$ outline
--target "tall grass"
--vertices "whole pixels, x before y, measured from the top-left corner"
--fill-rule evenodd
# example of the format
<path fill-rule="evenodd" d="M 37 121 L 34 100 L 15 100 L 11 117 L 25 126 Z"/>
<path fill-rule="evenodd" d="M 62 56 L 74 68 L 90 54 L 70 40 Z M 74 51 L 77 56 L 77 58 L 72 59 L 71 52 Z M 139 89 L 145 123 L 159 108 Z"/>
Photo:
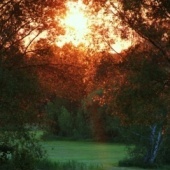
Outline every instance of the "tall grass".
<path fill-rule="evenodd" d="M 38 170 L 39 169 L 40 170 L 104 170 L 102 166 L 96 165 L 88 165 L 84 163 L 79 163 L 74 161 L 64 162 L 52 162 L 48 160 L 45 161 L 41 162 L 37 165 Z"/>

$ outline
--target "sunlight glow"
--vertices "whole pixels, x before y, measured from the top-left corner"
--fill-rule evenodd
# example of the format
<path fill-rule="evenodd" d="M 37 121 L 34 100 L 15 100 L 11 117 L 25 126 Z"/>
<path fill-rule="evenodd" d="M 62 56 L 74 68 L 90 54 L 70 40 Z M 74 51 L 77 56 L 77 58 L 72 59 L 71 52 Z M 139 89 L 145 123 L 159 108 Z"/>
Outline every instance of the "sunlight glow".
<path fill-rule="evenodd" d="M 75 46 L 83 45 L 86 48 L 92 49 L 98 51 L 104 51 L 106 50 L 112 53 L 118 52 L 119 54 L 122 50 L 126 49 L 132 45 L 132 41 L 127 39 L 122 39 L 120 34 L 121 34 L 122 29 L 126 29 L 122 27 L 120 27 L 120 22 L 116 14 L 116 11 L 111 4 L 112 3 L 114 2 L 114 6 L 118 7 L 118 4 L 116 0 L 111 0 L 107 2 L 105 7 L 101 7 L 101 9 L 97 11 L 95 11 L 94 7 L 92 2 L 88 4 L 85 5 L 82 1 L 83 0 L 74 1 L 68 0 L 65 4 L 67 12 L 61 17 L 56 16 L 56 21 L 59 21 L 61 27 L 65 29 L 65 33 L 64 35 L 60 35 L 56 37 L 56 42 L 55 42 L 57 46 L 62 47 L 64 44 L 71 43 Z"/>
<path fill-rule="evenodd" d="M 61 48 L 66 44 L 71 44 L 76 47 L 81 46 L 81 50 L 88 50 L 98 52 L 103 51 L 107 51 L 111 53 L 119 53 L 124 50 L 128 48 L 134 44 L 134 39 L 131 35 L 134 33 L 123 25 L 122 27 L 121 21 L 117 15 L 117 12 L 115 8 L 119 8 L 119 3 L 115 0 L 108 0 L 104 7 L 99 8 L 101 9 L 96 10 L 93 2 L 92 1 L 87 4 L 83 4 L 83 0 L 67 0 L 65 4 L 65 9 L 56 9 L 56 16 L 54 20 L 61 29 L 65 30 L 60 33 L 54 31 L 53 38 L 55 45 Z M 36 42 L 42 38 L 48 38 L 48 31 L 45 31 L 40 34 L 35 30 L 23 39 L 24 44 L 26 51 L 33 50 Z M 126 38 L 122 38 L 122 33 L 125 34 L 129 36 Z M 21 30 L 20 35 L 21 33 L 26 30 Z"/>
<path fill-rule="evenodd" d="M 66 43 L 72 42 L 71 43 L 76 46 L 80 44 L 80 43 L 84 43 L 83 40 L 86 36 L 86 35 L 90 33 L 90 29 L 88 27 L 88 19 L 85 15 L 84 11 L 86 7 L 82 2 L 82 1 L 79 0 L 78 2 L 71 1 L 67 1 L 66 5 L 67 9 L 66 16 L 60 20 L 60 22 L 61 26 L 65 28 L 65 35 L 62 36 L 62 35 L 57 38 L 59 40 L 55 43 L 59 46 L 63 46 Z"/>

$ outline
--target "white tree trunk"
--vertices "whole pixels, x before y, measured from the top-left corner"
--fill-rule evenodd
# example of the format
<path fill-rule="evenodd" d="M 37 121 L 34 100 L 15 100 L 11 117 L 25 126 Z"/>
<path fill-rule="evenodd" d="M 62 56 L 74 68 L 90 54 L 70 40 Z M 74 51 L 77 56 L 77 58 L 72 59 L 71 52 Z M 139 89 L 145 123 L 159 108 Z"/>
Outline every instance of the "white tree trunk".
<path fill-rule="evenodd" d="M 158 154 L 159 149 L 162 139 L 162 129 L 157 126 L 159 125 L 154 125 L 150 127 L 151 131 L 151 134 L 149 138 L 149 144 L 147 153 L 144 159 L 145 163 L 149 164 L 153 164 L 155 161 Z"/>

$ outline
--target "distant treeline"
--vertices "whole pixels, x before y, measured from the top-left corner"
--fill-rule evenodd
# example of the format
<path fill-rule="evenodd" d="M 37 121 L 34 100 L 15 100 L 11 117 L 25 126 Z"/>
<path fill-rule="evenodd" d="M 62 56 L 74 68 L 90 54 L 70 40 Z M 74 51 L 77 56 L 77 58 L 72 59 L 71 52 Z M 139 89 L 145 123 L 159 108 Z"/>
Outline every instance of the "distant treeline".
<path fill-rule="evenodd" d="M 55 136 L 63 138 L 80 139 L 86 139 L 98 141 L 109 142 L 109 141 L 122 142 L 123 140 L 123 130 L 118 119 L 107 112 L 107 106 L 95 106 L 95 104 L 87 108 L 84 108 L 82 103 L 72 102 L 60 98 L 56 98 L 55 100 L 48 103 L 45 107 L 46 115 L 48 119 L 47 123 L 49 128 L 47 129 L 49 129 L 48 133 L 50 133 Z"/>

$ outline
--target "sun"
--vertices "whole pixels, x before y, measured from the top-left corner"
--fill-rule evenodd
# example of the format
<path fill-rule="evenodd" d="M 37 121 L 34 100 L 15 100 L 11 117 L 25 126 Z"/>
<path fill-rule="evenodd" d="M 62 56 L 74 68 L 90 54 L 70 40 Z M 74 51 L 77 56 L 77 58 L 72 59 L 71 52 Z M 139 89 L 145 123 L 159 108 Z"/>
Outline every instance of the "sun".
<path fill-rule="evenodd" d="M 74 8 L 76 9 L 72 8 L 68 15 L 65 19 L 65 24 L 68 28 L 69 26 L 70 31 L 72 28 L 73 33 L 74 31 L 76 35 L 75 36 L 77 37 L 83 35 L 87 32 L 88 28 L 87 27 L 87 20 L 88 20 L 80 10 L 80 9 L 76 7 Z"/>
<path fill-rule="evenodd" d="M 116 13 L 116 9 L 112 6 L 112 2 L 117 9 L 118 5 L 119 7 L 118 0 L 108 0 L 104 7 L 102 7 L 95 11 L 95 5 L 92 0 L 88 4 L 84 4 L 82 0 L 67 0 L 65 3 L 65 8 L 60 10 L 60 8 L 55 11 L 56 12 L 54 22 L 56 22 L 58 27 L 56 28 L 56 35 L 54 31 L 53 38 L 54 42 L 53 43 L 57 46 L 61 48 L 66 44 L 71 44 L 76 47 L 80 48 L 82 50 L 86 50 L 92 52 L 100 52 L 106 51 L 110 53 L 120 53 L 124 50 L 135 44 L 134 31 L 127 29 L 120 21 L 120 19 Z M 32 51 L 36 42 L 42 38 L 48 38 L 48 29 L 40 34 L 36 31 L 31 33 L 23 39 L 23 43 L 26 51 Z M 60 35 L 57 30 L 59 26 L 63 31 Z M 121 36 L 123 32 L 127 32 L 126 36 Z M 21 34 L 25 30 L 20 30 Z M 126 37 L 128 38 L 121 38 Z"/>
<path fill-rule="evenodd" d="M 99 10 L 95 10 L 93 0 L 88 4 L 84 4 L 82 0 L 68 0 L 65 4 L 66 9 L 65 14 L 56 15 L 56 20 L 59 24 L 64 30 L 64 35 L 58 35 L 55 42 L 57 46 L 62 47 L 66 44 L 70 43 L 77 47 L 80 45 L 83 45 L 84 49 L 92 49 L 95 51 L 107 51 L 111 53 L 119 53 L 125 49 L 129 48 L 132 44 L 132 40 L 128 37 L 127 39 L 121 39 L 121 33 L 126 31 L 124 30 L 124 26 L 122 26 L 115 9 L 113 8 L 112 3 L 114 3 L 114 6 L 118 7 L 118 3 L 117 0 L 113 0 L 107 1 L 106 5 Z M 129 30 L 128 35 L 131 34 Z"/>
<path fill-rule="evenodd" d="M 82 43 L 85 44 L 87 44 L 87 42 L 85 42 L 87 38 L 87 35 L 90 34 L 89 23 L 89 19 L 87 15 L 85 14 L 85 10 L 87 7 L 86 5 L 82 3 L 83 2 L 79 0 L 78 2 L 72 1 L 67 1 L 66 3 L 66 7 L 67 11 L 65 16 L 59 20 L 61 25 L 65 30 L 65 35 L 62 35 L 58 37 L 57 38 L 56 44 L 59 46 L 63 46 L 66 43 L 70 43 L 70 42 L 75 46 L 77 46 Z"/>

